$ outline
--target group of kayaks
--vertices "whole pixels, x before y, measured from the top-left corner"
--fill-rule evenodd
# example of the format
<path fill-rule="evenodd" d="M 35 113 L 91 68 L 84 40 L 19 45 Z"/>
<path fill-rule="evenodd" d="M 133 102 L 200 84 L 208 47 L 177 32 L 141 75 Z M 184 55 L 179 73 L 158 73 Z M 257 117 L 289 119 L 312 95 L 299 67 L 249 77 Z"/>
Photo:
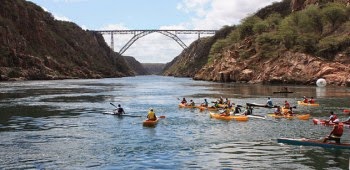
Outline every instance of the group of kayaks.
<path fill-rule="evenodd" d="M 296 114 L 292 115 L 286 114 L 277 115 L 273 113 L 268 114 L 265 116 L 257 115 L 252 115 L 250 114 L 246 115 L 241 113 L 228 115 L 217 113 L 216 112 L 221 110 L 227 107 L 227 105 L 225 104 L 218 104 L 218 107 L 207 107 L 199 105 L 194 105 L 196 106 L 190 105 L 188 105 L 181 103 L 177 106 L 180 108 L 188 108 L 193 109 L 197 108 L 201 111 L 208 110 L 209 112 L 210 117 L 213 118 L 223 120 L 229 120 L 244 121 L 248 121 L 249 118 L 253 118 L 266 119 L 266 116 L 268 116 L 274 118 L 281 118 L 292 119 L 307 120 L 310 118 L 310 114 Z M 265 104 L 247 103 L 246 102 L 247 107 L 260 107 L 269 108 L 273 108 L 275 107 L 266 106 Z M 283 114 L 283 110 L 282 108 L 282 112 Z M 233 108 L 232 111 L 234 110 Z"/>
<path fill-rule="evenodd" d="M 323 143 L 323 141 L 303 138 L 302 139 L 284 138 L 277 139 L 277 143 L 283 143 L 291 145 L 315 146 L 330 148 L 350 149 L 350 144 L 345 143 L 337 144 L 333 142 L 329 142 Z M 254 115 L 231 115 L 227 116 L 219 113 L 215 113 L 212 111 L 217 111 L 226 106 L 222 105 L 218 108 L 213 107 L 195 106 L 189 106 L 185 104 L 179 104 L 179 108 L 197 108 L 201 111 L 205 110 L 209 110 L 209 114 L 211 118 L 219 119 L 224 120 L 248 121 L 249 117 L 252 117 L 264 119 L 266 118 L 266 116 Z M 277 115 L 273 113 L 269 113 L 267 116 L 275 118 L 297 119 L 302 120 L 310 120 L 310 114 L 295 114 L 291 115 L 287 114 Z M 327 123 L 327 121 L 314 118 L 312 123 L 327 126 L 333 126 L 333 123 Z M 321 106 L 317 103 L 305 103 L 302 101 L 297 101 L 298 105 L 305 106 L 316 107 Z M 247 106 L 253 107 L 257 107 L 274 108 L 274 107 L 267 106 L 263 104 L 247 103 Z M 350 128 L 350 124 L 343 124 L 344 127 Z M 350 113 L 350 110 L 344 110 L 344 113 Z M 282 108 L 282 113 L 287 111 Z"/>

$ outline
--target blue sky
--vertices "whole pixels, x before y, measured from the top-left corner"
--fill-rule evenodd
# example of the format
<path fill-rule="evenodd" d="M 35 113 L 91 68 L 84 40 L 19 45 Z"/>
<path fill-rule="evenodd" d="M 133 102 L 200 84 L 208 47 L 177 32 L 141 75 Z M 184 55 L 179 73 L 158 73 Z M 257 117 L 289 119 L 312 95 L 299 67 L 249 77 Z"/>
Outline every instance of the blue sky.
<path fill-rule="evenodd" d="M 253 13 L 259 9 L 272 3 L 281 0 L 252 0 L 248 1 L 244 0 L 27 0 L 35 3 L 54 15 L 56 19 L 74 22 L 84 29 L 94 30 L 127 29 L 219 29 L 226 25 L 232 25 L 239 24 L 240 20 Z M 165 36 L 158 33 L 152 33 L 136 41 L 123 55 L 133 56 L 142 63 L 162 63 L 169 62 L 174 58 L 181 53 L 183 49 L 173 40 Z M 114 47 L 115 51 L 119 51 L 132 37 L 132 35 L 114 35 Z M 197 35 L 177 35 L 187 46 L 197 39 Z M 106 43 L 110 44 L 110 37 L 105 36 Z"/>

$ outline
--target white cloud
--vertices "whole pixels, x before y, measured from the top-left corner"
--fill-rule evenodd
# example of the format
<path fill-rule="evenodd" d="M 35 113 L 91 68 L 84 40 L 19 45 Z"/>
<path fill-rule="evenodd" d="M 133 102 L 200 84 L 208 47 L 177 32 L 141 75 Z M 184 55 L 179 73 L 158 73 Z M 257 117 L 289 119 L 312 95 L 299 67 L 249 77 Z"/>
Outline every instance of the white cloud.
<path fill-rule="evenodd" d="M 232 25 L 239 24 L 240 20 L 255 12 L 259 9 L 279 0 L 267 0 L 263 1 L 259 0 L 241 1 L 237 0 L 198 0 L 194 1 L 188 0 L 184 0 L 178 5 L 178 9 L 183 10 L 189 13 L 195 13 L 196 15 L 191 19 L 190 23 L 194 29 L 219 29 L 225 25 Z M 205 13 L 205 15 L 202 14 Z"/>
<path fill-rule="evenodd" d="M 270 4 L 277 0 L 267 0 L 263 1 L 259 0 L 242 1 L 234 0 L 184 0 L 177 5 L 177 9 L 186 13 L 192 16 L 188 22 L 182 23 L 175 25 L 165 25 L 160 27 L 159 29 L 165 29 L 169 30 L 174 29 L 219 29 L 226 25 L 232 25 L 239 24 L 240 20 L 257 11 L 257 10 Z M 123 55 L 132 56 L 142 63 L 162 63 L 169 62 L 183 51 L 182 47 L 172 39 L 159 33 L 153 33 L 137 39 Z M 131 39 L 133 35 L 127 34 L 122 35 L 114 34 L 114 50 L 118 51 Z M 198 35 L 176 35 L 188 46 L 197 39 Z M 104 30 L 118 30 L 123 29 L 127 30 L 128 28 L 122 24 L 115 24 L 113 25 L 108 25 L 102 28 Z M 111 39 L 110 35 L 105 35 L 105 40 L 109 45 Z"/>

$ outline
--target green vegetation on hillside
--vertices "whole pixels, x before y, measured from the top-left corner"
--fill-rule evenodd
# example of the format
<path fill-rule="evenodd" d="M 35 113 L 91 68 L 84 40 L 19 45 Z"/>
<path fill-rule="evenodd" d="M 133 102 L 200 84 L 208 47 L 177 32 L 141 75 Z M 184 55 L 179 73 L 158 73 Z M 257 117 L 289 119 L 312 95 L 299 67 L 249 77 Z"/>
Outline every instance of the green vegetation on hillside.
<path fill-rule="evenodd" d="M 238 51 L 240 58 L 246 58 L 258 54 L 263 57 L 273 57 L 279 55 L 279 53 L 286 50 L 305 53 L 321 57 L 325 59 L 332 60 L 337 53 L 341 52 L 350 56 L 350 8 L 340 3 L 328 3 L 321 6 L 310 5 L 303 10 L 291 13 L 287 16 L 285 10 L 280 10 L 284 13 L 275 12 L 268 14 L 265 12 L 274 10 L 265 10 L 270 8 L 264 8 L 255 15 L 250 16 L 242 20 L 241 24 L 236 26 L 235 28 L 226 38 L 218 40 L 212 45 L 208 59 L 208 63 L 220 57 L 223 50 L 227 50 L 234 49 Z M 286 0 L 280 3 L 272 4 L 275 8 L 280 9 L 278 5 L 285 6 L 286 2 L 291 2 Z M 264 17 L 259 17 L 259 15 Z"/>

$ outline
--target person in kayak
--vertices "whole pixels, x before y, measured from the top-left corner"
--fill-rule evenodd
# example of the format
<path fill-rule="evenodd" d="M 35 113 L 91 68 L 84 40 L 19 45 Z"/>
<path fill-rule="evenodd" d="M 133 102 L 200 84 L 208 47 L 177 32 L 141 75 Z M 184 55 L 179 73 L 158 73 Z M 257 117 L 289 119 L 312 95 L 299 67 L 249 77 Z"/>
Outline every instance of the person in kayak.
<path fill-rule="evenodd" d="M 222 95 L 218 100 L 218 104 L 224 104 L 224 99 L 223 101 Z"/>
<path fill-rule="evenodd" d="M 335 112 L 331 111 L 330 112 L 330 116 L 328 121 L 325 122 L 330 123 L 334 123 L 334 121 L 338 119 L 337 115 L 333 113 Z"/>
<path fill-rule="evenodd" d="M 208 107 L 209 103 L 208 104 L 207 98 L 206 100 L 205 98 L 203 103 L 201 103 L 201 106 Z"/>
<path fill-rule="evenodd" d="M 230 108 L 226 106 L 224 109 L 224 111 L 219 115 L 226 116 L 230 116 L 230 113 L 231 109 Z"/>
<path fill-rule="evenodd" d="M 123 108 L 122 108 L 120 104 L 118 104 L 117 110 L 116 108 L 113 112 L 115 113 L 113 114 L 120 115 L 125 114 L 125 112 Z"/>
<path fill-rule="evenodd" d="M 186 104 L 187 102 L 185 98 L 183 98 L 181 102 L 181 104 Z"/>
<path fill-rule="evenodd" d="M 279 105 L 278 108 L 277 106 L 274 112 L 275 115 L 282 115 L 281 108 Z"/>
<path fill-rule="evenodd" d="M 271 107 L 273 107 L 273 103 L 271 99 L 270 98 L 269 96 L 266 104 L 266 106 Z"/>
<path fill-rule="evenodd" d="M 253 113 L 253 108 L 250 106 L 246 106 L 246 110 L 241 114 L 248 115 L 252 115 Z"/>
<path fill-rule="evenodd" d="M 285 109 L 290 109 L 290 105 L 286 99 L 284 106 Z"/>
<path fill-rule="evenodd" d="M 235 111 L 234 109 L 233 115 L 238 114 L 241 112 L 241 107 L 240 109 L 241 105 L 237 105 L 235 108 Z"/>
<path fill-rule="evenodd" d="M 191 99 L 189 103 L 188 102 L 187 106 L 193 106 L 194 108 L 195 104 L 194 101 Z"/>
<path fill-rule="evenodd" d="M 316 102 L 314 98 L 312 97 L 311 97 L 308 102 L 311 104 L 314 104 Z"/>
<path fill-rule="evenodd" d="M 332 122 L 335 123 L 333 129 L 329 135 L 323 140 L 323 143 L 325 143 L 329 140 L 333 140 L 338 144 L 340 144 L 340 140 L 343 133 L 343 125 L 339 125 L 339 119 L 336 119 Z"/>
<path fill-rule="evenodd" d="M 231 108 L 232 104 L 231 106 L 231 101 L 227 98 L 225 98 L 225 100 L 224 104 L 228 105 L 226 106 L 230 108 Z"/>
<path fill-rule="evenodd" d="M 147 116 L 148 120 L 153 120 L 153 121 L 157 119 L 156 115 L 153 109 L 154 108 L 150 108 Z"/>
<path fill-rule="evenodd" d="M 308 103 L 309 101 L 306 97 L 305 95 L 303 98 L 303 103 Z"/>

